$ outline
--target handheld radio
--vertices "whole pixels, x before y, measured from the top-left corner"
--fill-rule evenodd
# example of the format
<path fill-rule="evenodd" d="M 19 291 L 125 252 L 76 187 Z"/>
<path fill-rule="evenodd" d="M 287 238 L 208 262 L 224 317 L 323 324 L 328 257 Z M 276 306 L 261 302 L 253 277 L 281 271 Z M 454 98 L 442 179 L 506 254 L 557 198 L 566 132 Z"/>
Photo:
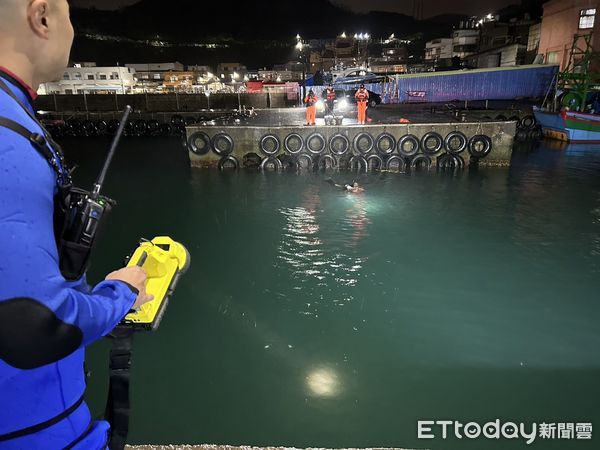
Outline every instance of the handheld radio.
<path fill-rule="evenodd" d="M 91 191 L 75 188 L 71 188 L 68 208 L 65 214 L 65 219 L 58 246 L 60 271 L 67 280 L 77 280 L 84 274 L 89 266 L 91 252 L 97 237 L 102 221 L 111 208 L 116 205 L 115 201 L 100 194 L 107 172 L 128 120 L 132 108 L 128 105 L 125 110 L 101 172 Z"/>

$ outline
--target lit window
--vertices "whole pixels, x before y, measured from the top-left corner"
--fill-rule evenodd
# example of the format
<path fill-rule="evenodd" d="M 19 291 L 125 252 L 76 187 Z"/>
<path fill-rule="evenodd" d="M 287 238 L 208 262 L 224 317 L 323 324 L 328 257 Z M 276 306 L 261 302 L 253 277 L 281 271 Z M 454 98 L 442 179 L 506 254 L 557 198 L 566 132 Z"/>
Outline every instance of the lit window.
<path fill-rule="evenodd" d="M 559 52 L 557 51 L 553 51 L 555 52 L 548 52 L 547 55 L 547 63 L 558 63 L 558 58 Z"/>
<path fill-rule="evenodd" d="M 579 25 L 579 29 L 590 29 L 594 27 L 594 23 L 596 11 L 595 7 L 594 9 L 585 9 L 580 11 Z"/>

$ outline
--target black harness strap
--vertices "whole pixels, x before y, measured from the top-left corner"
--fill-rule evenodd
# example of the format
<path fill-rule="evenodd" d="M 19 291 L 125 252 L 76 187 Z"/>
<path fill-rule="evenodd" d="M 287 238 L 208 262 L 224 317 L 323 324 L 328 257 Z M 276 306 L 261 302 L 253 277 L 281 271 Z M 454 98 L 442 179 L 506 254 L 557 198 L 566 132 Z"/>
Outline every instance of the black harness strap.
<path fill-rule="evenodd" d="M 31 142 L 35 148 L 39 151 L 56 172 L 58 170 L 58 166 L 56 163 L 56 158 L 48 146 L 46 139 L 41 134 L 32 132 L 20 124 L 8 118 L 0 116 L 0 126 L 8 129 L 20 135 Z"/>
<path fill-rule="evenodd" d="M 55 417 L 42 423 L 9 433 L 0 436 L 0 442 L 21 437 L 38 432 L 58 423 L 67 417 L 79 407 L 82 403 L 84 399 L 83 394 L 73 405 L 66 410 Z"/>
<path fill-rule="evenodd" d="M 2 118 L 5 122 L 8 121 L 10 126 L 0 124 L 20 134 L 32 142 L 38 151 L 47 153 L 42 153 L 57 174 L 57 182 L 59 186 L 72 186 L 71 174 L 67 169 L 61 147 L 53 140 L 51 136 L 35 115 L 8 87 L 1 78 L 0 80 L 0 89 L 16 102 L 41 129 L 43 133 L 43 136 L 38 133 L 33 133 L 21 125 L 7 118 Z M 55 156 L 50 148 L 57 152 Z M 35 140 L 31 140 L 33 135 Z M 44 150 L 39 149 L 43 146 Z"/>
<path fill-rule="evenodd" d="M 109 383 L 108 396 L 105 414 L 105 419 L 111 424 L 109 446 L 110 450 L 120 450 L 124 449 L 129 428 L 130 402 L 129 388 L 130 380 L 130 372 L 134 331 L 133 327 L 125 325 L 116 327 L 110 335 L 112 339 L 112 347 L 109 354 Z"/>

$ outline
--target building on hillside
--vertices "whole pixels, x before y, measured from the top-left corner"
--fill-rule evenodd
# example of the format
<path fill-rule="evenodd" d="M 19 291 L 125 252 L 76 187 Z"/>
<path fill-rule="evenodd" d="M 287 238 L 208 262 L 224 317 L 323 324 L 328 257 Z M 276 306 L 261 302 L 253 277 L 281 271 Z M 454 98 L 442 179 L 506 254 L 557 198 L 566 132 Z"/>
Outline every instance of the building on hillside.
<path fill-rule="evenodd" d="M 559 64 L 562 71 L 569 65 L 569 56 L 575 35 L 583 35 L 592 34 L 592 47 L 595 52 L 600 52 L 600 21 L 597 16 L 600 0 L 552 0 L 542 5 L 544 9 L 540 33 L 540 39 L 538 53 L 542 55 L 546 64 Z M 591 71 L 600 71 L 600 65 L 596 62 L 591 66 Z"/>
<path fill-rule="evenodd" d="M 125 94 L 132 93 L 136 83 L 135 76 L 135 70 L 131 68 L 119 66 L 111 67 L 98 67 L 89 65 L 83 68 L 80 64 L 76 64 L 75 67 L 69 67 L 64 70 L 61 80 L 40 85 L 38 92 L 42 94 Z"/>

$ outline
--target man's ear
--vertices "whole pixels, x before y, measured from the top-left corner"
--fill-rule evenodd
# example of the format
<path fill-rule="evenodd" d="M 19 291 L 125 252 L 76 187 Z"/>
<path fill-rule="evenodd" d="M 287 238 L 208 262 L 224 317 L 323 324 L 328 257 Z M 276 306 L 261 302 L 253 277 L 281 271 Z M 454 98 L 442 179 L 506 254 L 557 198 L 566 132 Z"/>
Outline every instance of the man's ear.
<path fill-rule="evenodd" d="M 29 5 L 27 9 L 27 17 L 30 28 L 37 36 L 43 39 L 48 39 L 49 33 L 48 20 L 49 8 L 50 8 L 48 0 L 33 0 Z"/>

